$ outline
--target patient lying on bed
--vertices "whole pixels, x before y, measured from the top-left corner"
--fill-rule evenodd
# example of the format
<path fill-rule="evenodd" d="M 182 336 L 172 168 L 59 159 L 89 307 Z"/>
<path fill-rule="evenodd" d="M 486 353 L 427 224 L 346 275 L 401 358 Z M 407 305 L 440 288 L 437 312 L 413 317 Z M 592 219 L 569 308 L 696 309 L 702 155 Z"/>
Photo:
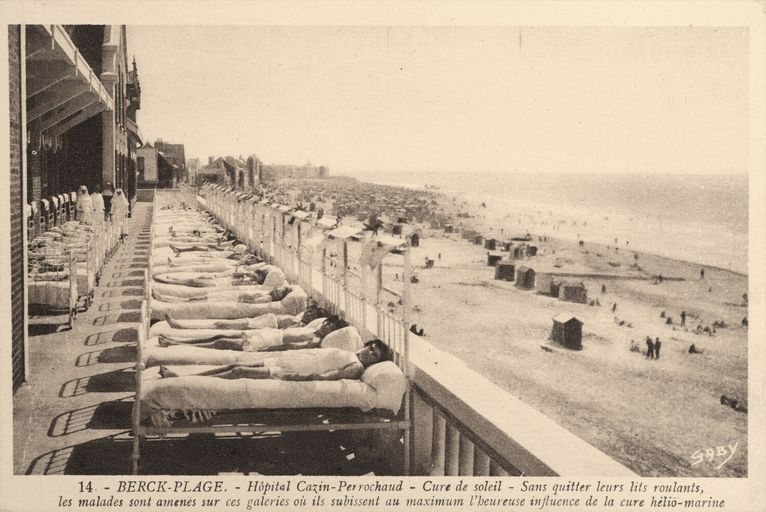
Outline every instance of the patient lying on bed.
<path fill-rule="evenodd" d="M 320 307 L 318 303 L 309 297 L 304 311 L 295 315 L 285 314 L 270 314 L 247 318 L 224 320 L 206 319 L 190 320 L 175 319 L 169 314 L 165 314 L 165 319 L 170 328 L 177 329 L 193 330 L 200 329 L 237 330 L 245 330 L 261 328 L 266 326 L 264 322 L 268 316 L 274 317 L 273 324 L 275 328 L 303 327 L 317 319 L 329 316 L 325 309 Z"/>
<path fill-rule="evenodd" d="M 282 300 L 256 304 L 250 304 L 232 301 L 227 301 L 179 303 L 170 303 L 152 299 L 151 304 L 152 320 L 164 320 L 166 313 L 180 319 L 231 319 L 252 318 L 271 313 L 278 315 L 296 315 L 305 311 L 307 303 L 307 294 L 298 286 L 293 286 L 291 291 Z M 270 279 L 274 272 L 269 272 Z M 280 286 L 283 281 L 273 286 Z"/>
<path fill-rule="evenodd" d="M 206 244 L 200 243 L 170 243 L 169 247 L 177 256 L 186 252 L 195 252 L 200 251 L 200 252 L 223 251 L 231 247 L 231 243 L 229 242 L 217 241 L 219 242 Z"/>
<path fill-rule="evenodd" d="M 213 263 L 231 266 L 248 265 L 253 265 L 261 261 L 257 256 L 250 254 L 241 254 L 235 251 L 234 252 L 224 251 L 224 254 L 220 257 L 212 255 L 203 254 L 199 256 L 188 256 L 175 259 L 168 257 L 165 262 L 155 265 L 155 269 L 159 266 L 166 266 L 172 268 L 179 268 L 187 266 L 206 264 Z"/>
<path fill-rule="evenodd" d="M 284 273 L 277 267 L 267 266 L 262 268 L 258 268 L 241 272 L 224 273 L 210 276 L 186 277 L 178 277 L 171 274 L 155 275 L 154 280 L 160 283 L 167 284 L 173 284 L 201 288 L 229 286 L 234 286 L 257 285 L 261 284 L 274 287 L 284 284 Z"/>
<path fill-rule="evenodd" d="M 242 293 L 236 290 L 229 290 L 205 292 L 201 291 L 196 295 L 182 297 L 175 295 L 167 294 L 154 289 L 152 292 L 153 297 L 164 302 L 179 303 L 218 301 L 238 302 L 252 304 L 266 303 L 281 300 L 288 295 L 291 290 L 288 286 L 283 286 L 266 291 L 258 291 L 251 293 Z"/>
<path fill-rule="evenodd" d="M 191 376 L 207 376 L 231 379 L 271 379 L 301 381 L 324 380 L 359 379 L 365 368 L 379 362 L 393 359 L 392 350 L 381 340 L 375 339 L 365 343 L 363 347 L 354 352 L 336 348 L 319 348 L 284 352 L 274 356 L 267 356 L 262 359 L 221 366 L 194 365 L 174 366 L 161 366 L 160 375 L 164 378 Z"/>
<path fill-rule="evenodd" d="M 197 338 L 185 336 L 159 335 L 159 344 L 162 348 L 177 345 L 187 345 L 206 348 L 224 350 L 236 350 L 248 352 L 267 351 L 279 351 L 321 347 L 325 339 L 334 347 L 354 347 L 361 339 L 355 328 L 349 327 L 348 323 L 336 316 L 331 316 L 326 318 L 317 318 L 303 327 L 292 327 L 284 329 L 264 328 L 248 333 L 229 333 Z M 349 332 L 340 332 L 347 328 Z M 337 332 L 336 336 L 330 335 Z"/>

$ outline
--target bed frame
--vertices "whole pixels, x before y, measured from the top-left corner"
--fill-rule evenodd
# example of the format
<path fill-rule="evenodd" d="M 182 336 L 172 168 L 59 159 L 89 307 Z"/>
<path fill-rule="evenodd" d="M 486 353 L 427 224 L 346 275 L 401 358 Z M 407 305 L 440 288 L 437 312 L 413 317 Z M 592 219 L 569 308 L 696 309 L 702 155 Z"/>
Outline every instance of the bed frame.
<path fill-rule="evenodd" d="M 68 312 L 68 317 L 67 325 L 72 328 L 78 312 L 78 293 L 77 278 L 76 274 L 77 270 L 77 266 L 76 255 L 70 251 L 67 255 L 68 259 L 68 304 L 63 308 L 53 304 L 29 301 L 29 306 L 38 307 L 47 312 L 54 313 Z M 55 283 L 59 283 L 63 281 L 33 281 L 38 284 L 43 283 L 44 286 L 51 286 Z"/>
<path fill-rule="evenodd" d="M 410 468 L 410 428 L 409 349 L 409 332 L 407 328 L 407 313 L 409 301 L 409 278 L 405 282 L 403 297 L 403 316 L 399 318 L 377 307 L 379 337 L 388 343 L 395 353 L 394 361 L 403 372 L 408 381 L 399 414 L 395 416 L 377 411 L 363 413 L 357 409 L 342 409 L 244 410 L 219 411 L 206 421 L 186 421 L 174 422 L 172 426 L 154 426 L 147 420 L 142 421 L 141 400 L 143 383 L 144 359 L 144 344 L 149 335 L 151 313 L 149 307 L 151 279 L 151 254 L 150 250 L 150 269 L 145 273 L 146 295 L 142 303 L 137 344 L 137 359 L 135 377 L 136 394 L 132 412 L 133 438 L 132 463 L 133 474 L 139 474 L 142 442 L 149 436 L 165 437 L 170 434 L 224 433 L 232 434 L 297 431 L 372 430 L 389 430 L 403 432 L 403 475 L 408 475 Z M 344 288 L 345 309 L 339 312 L 367 338 L 370 332 L 358 322 L 358 316 L 347 311 L 353 301 L 363 319 L 366 310 L 365 301 L 356 297 L 354 293 Z M 224 194 L 232 199 L 232 207 L 237 208 L 236 195 L 208 188 L 208 211 L 218 219 L 227 218 L 231 212 L 215 212 L 224 203 Z M 226 223 L 226 227 L 233 230 L 239 237 L 244 227 Z M 409 272 L 409 250 L 404 252 L 404 272 Z M 154 212 L 157 212 L 157 199 L 155 195 Z M 154 229 L 154 217 L 151 230 L 153 241 Z M 296 256 L 300 262 L 300 254 L 298 250 Z M 256 232 L 256 239 L 262 235 Z"/>
<path fill-rule="evenodd" d="M 84 250 L 74 251 L 68 251 L 65 256 L 69 261 L 70 277 L 70 297 L 69 314 L 69 322 L 70 328 L 77 315 L 79 302 L 82 301 L 84 310 L 89 308 L 93 300 L 95 288 L 99 281 L 104 264 L 113 255 L 117 248 L 119 239 L 119 228 L 109 221 L 94 224 L 99 228 L 93 232 L 90 240 Z M 75 205 L 75 193 L 66 193 L 44 200 L 49 204 L 47 209 L 43 207 L 44 201 L 33 202 L 26 211 L 27 235 L 28 242 L 54 227 L 64 225 L 67 221 L 74 221 Z M 79 290 L 76 277 L 77 258 L 83 254 L 86 266 L 86 279 L 87 285 L 85 290 Z M 31 304 L 56 313 L 62 309 L 46 304 Z"/>

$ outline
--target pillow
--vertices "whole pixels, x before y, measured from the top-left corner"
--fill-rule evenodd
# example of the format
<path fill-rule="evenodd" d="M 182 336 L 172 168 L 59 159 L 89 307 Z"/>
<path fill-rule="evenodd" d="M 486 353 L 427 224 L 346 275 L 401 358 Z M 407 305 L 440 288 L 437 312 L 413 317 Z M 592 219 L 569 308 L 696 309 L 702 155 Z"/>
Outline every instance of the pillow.
<path fill-rule="evenodd" d="M 367 367 L 361 377 L 361 380 L 376 390 L 376 407 L 382 409 L 386 409 L 398 414 L 407 385 L 406 379 L 400 368 L 396 364 L 391 361 L 385 361 Z"/>
<path fill-rule="evenodd" d="M 322 348 L 336 348 L 349 351 L 354 352 L 363 346 L 362 339 L 356 328 L 352 326 L 350 326 L 334 331 L 326 336 L 321 343 Z"/>
<path fill-rule="evenodd" d="M 319 328 L 325 322 L 326 318 L 327 317 L 321 317 L 313 320 L 307 324 L 306 325 L 307 328 L 314 329 L 314 330 Z"/>
<path fill-rule="evenodd" d="M 305 292 L 301 287 L 295 286 L 289 294 L 281 300 L 282 309 L 284 314 L 295 315 L 306 310 L 308 297 Z"/>
<path fill-rule="evenodd" d="M 281 286 L 285 283 L 285 276 L 283 271 L 277 267 L 270 267 L 265 279 L 263 285 L 271 288 L 275 288 Z M 295 314 L 296 314 L 300 311 L 296 311 Z M 305 310 L 305 306 L 303 309 Z"/>

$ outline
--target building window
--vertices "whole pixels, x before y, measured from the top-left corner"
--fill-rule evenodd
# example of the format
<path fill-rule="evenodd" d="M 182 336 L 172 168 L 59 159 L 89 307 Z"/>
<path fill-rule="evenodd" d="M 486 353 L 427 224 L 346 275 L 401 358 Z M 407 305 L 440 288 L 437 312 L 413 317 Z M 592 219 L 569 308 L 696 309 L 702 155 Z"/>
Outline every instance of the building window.
<path fill-rule="evenodd" d="M 137 169 L 138 175 L 137 180 L 140 181 L 144 181 L 145 160 L 143 156 L 139 156 L 138 158 L 137 156 Z"/>

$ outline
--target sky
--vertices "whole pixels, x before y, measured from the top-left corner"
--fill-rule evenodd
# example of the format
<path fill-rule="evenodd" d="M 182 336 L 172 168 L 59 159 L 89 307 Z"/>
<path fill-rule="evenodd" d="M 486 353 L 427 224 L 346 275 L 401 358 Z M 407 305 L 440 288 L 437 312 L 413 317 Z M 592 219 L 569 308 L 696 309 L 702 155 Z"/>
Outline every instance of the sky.
<path fill-rule="evenodd" d="M 185 144 L 187 158 L 255 154 L 266 164 L 312 164 L 329 166 L 332 174 L 407 170 L 432 171 L 741 174 L 747 173 L 748 99 L 748 30 L 740 27 L 422 27 L 220 26 L 132 26 L 128 27 L 128 52 L 137 62 L 143 95 L 137 122 L 145 138 Z"/>

